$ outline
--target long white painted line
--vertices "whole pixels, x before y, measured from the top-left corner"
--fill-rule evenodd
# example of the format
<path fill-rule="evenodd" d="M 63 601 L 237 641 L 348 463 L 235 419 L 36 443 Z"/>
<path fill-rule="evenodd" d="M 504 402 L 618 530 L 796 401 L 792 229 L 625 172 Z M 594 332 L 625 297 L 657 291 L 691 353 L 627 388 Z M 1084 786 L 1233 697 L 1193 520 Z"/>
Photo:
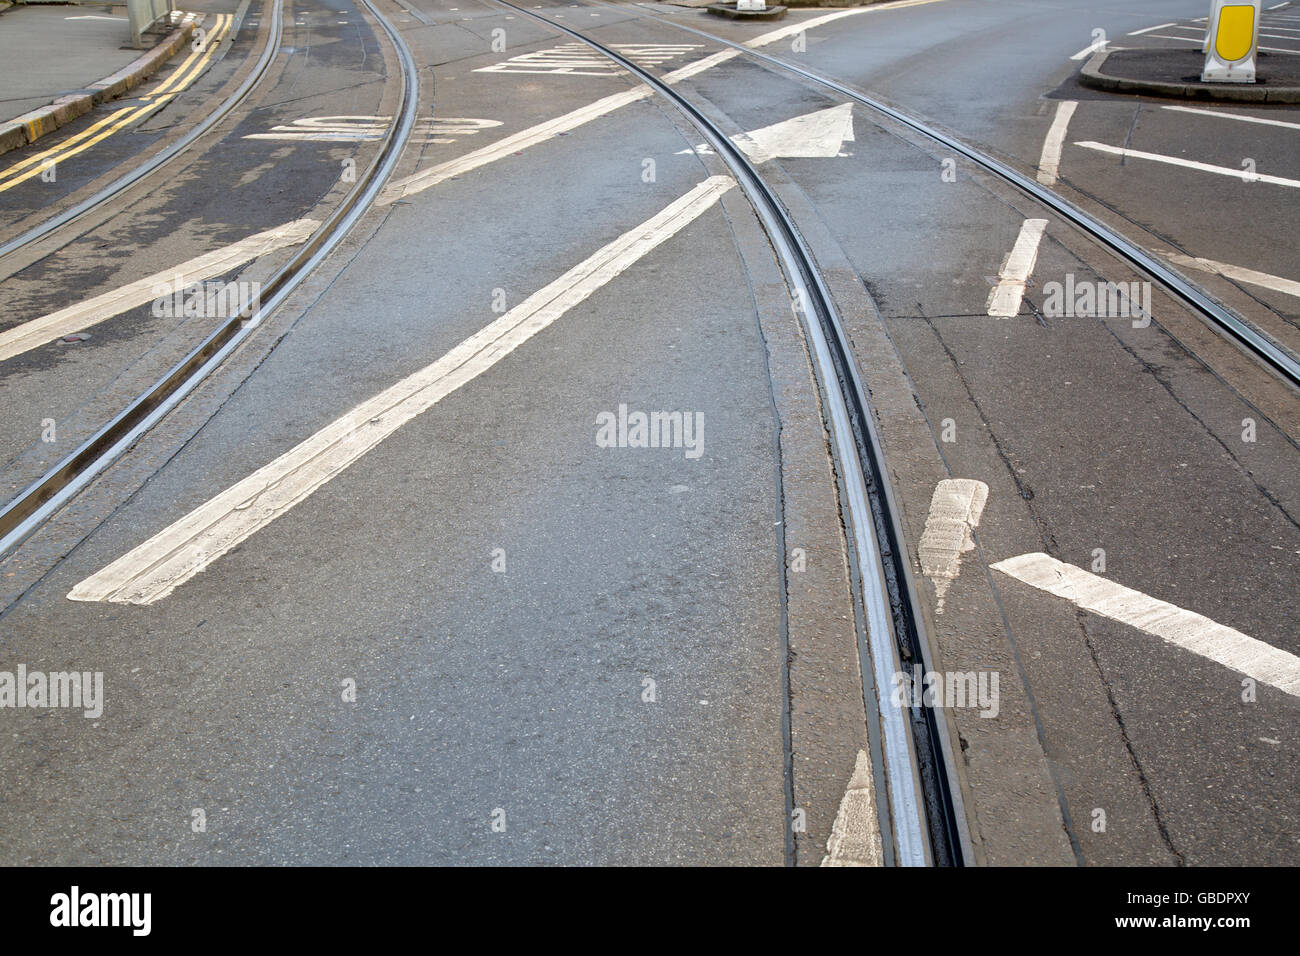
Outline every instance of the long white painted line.
<path fill-rule="evenodd" d="M 111 291 L 22 324 L 0 334 L 0 362 L 8 359 L 72 333 L 83 330 L 157 298 L 159 286 L 184 286 L 220 275 L 270 252 L 304 242 L 321 224 L 314 220 L 302 219 L 257 234 Z"/>
<path fill-rule="evenodd" d="M 974 548 L 973 530 L 978 526 L 988 495 L 986 483 L 969 479 L 947 479 L 939 482 L 933 493 L 923 532 L 918 547 L 918 557 L 922 570 L 934 583 L 937 599 L 936 614 L 942 614 L 947 590 L 959 574 L 962 554 Z"/>
<path fill-rule="evenodd" d="M 1166 258 L 1175 264 L 1221 275 L 1234 280 L 1254 285 L 1300 298 L 1300 282 L 1245 268 L 1212 260 L 1171 253 L 1165 253 Z"/>
<path fill-rule="evenodd" d="M 1200 45 L 1204 44 L 1204 38 L 1185 37 L 1173 35 L 1159 34 L 1150 34 L 1151 38 L 1159 38 L 1194 43 Z M 1300 50 L 1289 49 L 1285 48 L 1277 48 L 1260 45 L 1258 50 L 1289 55 L 1300 55 Z"/>
<path fill-rule="evenodd" d="M 1076 61 L 1084 59 L 1099 51 L 1105 49 L 1108 44 L 1108 40 L 1099 40 L 1073 55 L 1069 59 Z"/>
<path fill-rule="evenodd" d="M 1059 104 L 1053 121 L 1046 137 L 1038 166 L 1037 180 L 1044 185 L 1053 185 L 1057 182 L 1062 151 L 1069 123 L 1078 107 L 1077 101 L 1065 100 Z"/>
<path fill-rule="evenodd" d="M 1279 3 L 1275 5 L 1271 6 L 1266 9 L 1269 11 L 1273 11 L 1282 9 L 1290 5 L 1290 0 L 1285 0 L 1285 2 Z"/>
<path fill-rule="evenodd" d="M 1296 123 L 1250 116 L 1219 110 L 1211 110 L 1181 106 L 1167 105 L 1162 109 L 1218 118 L 1300 130 L 1300 123 Z"/>
<path fill-rule="evenodd" d="M 827 845 L 827 853 L 819 864 L 824 867 L 877 867 L 883 865 L 883 851 L 876 806 L 870 760 L 865 751 L 859 750 L 852 775 L 840 804 Z"/>
<path fill-rule="evenodd" d="M 1028 279 L 1035 265 L 1042 236 L 1047 225 L 1047 219 L 1029 219 L 1024 222 L 1011 252 L 1001 272 L 999 281 L 990 294 L 987 313 L 992 317 L 1007 318 L 1018 315 Z"/>
<path fill-rule="evenodd" d="M 1236 169 L 1203 163 L 1160 154 L 1150 153 L 1088 141 L 1074 144 L 1081 147 L 1104 152 L 1125 157 L 1143 159 L 1226 176 L 1247 182 L 1262 182 L 1294 188 L 1300 188 L 1300 181 L 1258 173 L 1250 173 L 1242 169 Z"/>
<path fill-rule="evenodd" d="M 653 92 L 648 86 L 643 86 L 608 96 L 571 112 L 528 128 L 494 143 L 391 183 L 380 194 L 375 203 L 385 205 L 415 194 L 454 177 L 478 168 L 574 129 L 634 102 L 649 98 Z M 760 48 L 848 16 L 939 2 L 943 0 L 902 0 L 900 2 L 848 9 L 796 22 L 746 41 L 745 47 Z M 664 75 L 661 80 L 670 85 L 674 85 L 742 55 L 740 50 L 728 49 L 710 55 Z"/>
<path fill-rule="evenodd" d="M 215 497 L 72 589 L 68 596 L 71 600 L 147 604 L 157 601 L 306 498 L 404 425 L 491 367 L 708 210 L 735 183 L 727 176 L 708 178 L 646 222 L 630 230 L 429 365 L 363 403 L 284 454 Z"/>
<path fill-rule="evenodd" d="M 1292 695 L 1300 696 L 1300 658 L 1198 614 L 1148 596 L 1041 553 L 1029 553 L 993 564 L 993 569 L 1072 602 L 1078 607 L 1131 626 Z"/>
<path fill-rule="evenodd" d="M 1152 31 L 1176 26 L 1176 23 L 1169 22 L 1135 31 L 1129 33 L 1128 36 L 1138 36 Z"/>

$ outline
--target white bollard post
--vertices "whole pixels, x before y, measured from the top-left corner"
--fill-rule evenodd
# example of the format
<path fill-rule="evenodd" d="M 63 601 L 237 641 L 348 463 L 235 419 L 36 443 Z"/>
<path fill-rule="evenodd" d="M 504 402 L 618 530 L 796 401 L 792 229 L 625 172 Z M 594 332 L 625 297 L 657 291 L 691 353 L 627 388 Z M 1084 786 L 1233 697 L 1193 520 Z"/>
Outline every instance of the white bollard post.
<path fill-rule="evenodd" d="M 1254 83 L 1256 78 L 1256 57 L 1261 9 L 1261 0 L 1214 0 L 1210 16 L 1207 22 L 1206 59 L 1201 79 L 1206 82 Z"/>

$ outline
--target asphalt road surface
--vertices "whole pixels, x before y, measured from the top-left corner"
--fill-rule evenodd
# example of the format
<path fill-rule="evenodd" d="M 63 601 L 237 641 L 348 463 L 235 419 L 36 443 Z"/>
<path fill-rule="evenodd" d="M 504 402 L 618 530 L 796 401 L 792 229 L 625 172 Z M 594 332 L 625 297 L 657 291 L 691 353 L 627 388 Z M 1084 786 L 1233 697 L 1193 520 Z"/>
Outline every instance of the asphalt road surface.
<path fill-rule="evenodd" d="M 969 865 L 1294 864 L 1300 839 L 1300 630 L 1300 405 L 1290 384 L 1082 229 L 942 144 L 822 86 L 724 46 L 727 39 L 838 80 L 1003 161 L 1172 265 L 1284 349 L 1300 352 L 1300 108 L 1173 102 L 1084 89 L 1075 76 L 1099 29 L 1118 46 L 1194 43 L 1202 0 L 910 0 L 861 8 L 795 9 L 779 22 L 731 21 L 668 3 L 526 4 L 548 24 L 493 0 L 375 0 L 414 58 L 418 117 L 383 188 L 333 252 L 200 384 L 0 562 L 0 864 L 890 864 L 914 861 L 904 835 L 940 773 L 953 789 L 958 851 Z M 194 349 L 229 313 L 159 309 L 195 280 L 257 291 L 345 198 L 379 155 L 404 94 L 399 51 L 362 3 L 285 1 L 281 43 L 266 76 L 228 118 L 173 162 L 80 220 L 0 260 L 0 495 L 13 500 Z M 742 147 L 796 224 L 834 301 L 871 412 L 932 677 L 974 693 L 933 707 L 946 755 L 892 761 L 891 717 L 922 710 L 894 700 L 907 655 L 882 671 L 869 611 L 877 567 L 863 567 L 846 457 L 810 311 L 724 156 L 667 99 L 557 26 L 578 30 L 660 77 Z M 272 1 L 200 0 L 194 10 L 242 16 L 175 100 L 85 151 L 63 155 L 107 106 L 0 160 L 0 242 L 100 189 L 217 108 L 272 41 Z M 7 703 L 4 672 L 102 674 L 98 707 Z M 49 150 L 59 176 L 5 185 L 13 165 Z M 1300 7 L 1269 11 L 1276 43 L 1300 48 Z"/>

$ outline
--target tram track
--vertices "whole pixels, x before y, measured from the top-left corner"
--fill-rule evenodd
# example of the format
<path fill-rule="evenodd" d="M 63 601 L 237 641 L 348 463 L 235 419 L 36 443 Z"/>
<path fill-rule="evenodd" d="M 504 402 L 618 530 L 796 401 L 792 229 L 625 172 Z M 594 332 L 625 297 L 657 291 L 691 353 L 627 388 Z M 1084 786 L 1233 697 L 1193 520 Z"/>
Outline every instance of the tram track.
<path fill-rule="evenodd" d="M 792 301 L 807 303 L 812 320 L 805 323 L 823 392 L 841 480 L 867 646 L 862 648 L 862 674 L 896 674 L 904 661 L 930 667 L 931 655 L 902 533 L 899 510 L 885 476 L 882 447 L 842 319 L 811 250 L 790 213 L 754 165 L 717 124 L 685 96 L 625 56 L 581 32 L 506 0 L 491 0 L 580 41 L 640 79 L 679 110 L 731 170 L 758 217 L 786 276 Z M 930 708 L 901 709 L 882 702 L 878 705 L 889 809 L 885 828 L 892 861 L 900 865 L 962 865 L 970 859 L 970 843 L 956 780 L 952 748 L 940 715 Z M 873 695 L 864 688 L 865 705 L 871 708 Z"/>
<path fill-rule="evenodd" d="M 138 183 L 161 170 L 229 116 L 255 91 L 267 74 L 281 46 L 283 29 L 283 0 L 274 0 L 271 10 L 271 22 L 268 29 L 268 39 L 254 67 L 235 90 L 214 109 L 181 136 L 93 194 L 0 244 L 0 262 L 10 255 L 41 241 L 59 229 L 77 221 L 93 210 L 121 196 Z M 242 18 L 237 18 L 225 40 L 233 41 L 238 32 Z"/>
<path fill-rule="evenodd" d="M 0 558 L 9 554 L 36 531 L 62 506 L 114 462 L 146 432 L 217 369 L 345 238 L 351 229 L 374 202 L 397 163 L 415 124 L 419 95 L 418 71 L 413 56 L 397 30 L 370 0 L 360 0 L 393 44 L 399 64 L 402 87 L 395 120 L 388 128 L 375 155 L 364 171 L 358 171 L 356 184 L 311 236 L 262 284 L 257 302 L 227 318 L 167 371 L 88 438 L 0 509 Z M 271 37 L 257 67 L 234 94 L 200 124 L 157 156 L 71 208 L 0 248 L 0 257 L 41 238 L 115 196 L 160 167 L 217 124 L 251 93 L 280 46 L 283 0 L 275 0 Z"/>

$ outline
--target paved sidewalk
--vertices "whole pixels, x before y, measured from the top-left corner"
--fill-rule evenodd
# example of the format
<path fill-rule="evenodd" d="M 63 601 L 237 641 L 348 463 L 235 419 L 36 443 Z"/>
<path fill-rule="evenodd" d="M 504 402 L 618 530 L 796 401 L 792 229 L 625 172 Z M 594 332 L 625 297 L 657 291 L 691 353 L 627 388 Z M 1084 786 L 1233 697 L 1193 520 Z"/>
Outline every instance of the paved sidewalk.
<path fill-rule="evenodd" d="M 3 94 L 0 98 L 0 122 L 6 121 L 50 103 L 63 94 L 83 89 L 130 64 L 144 52 L 131 47 L 127 18 L 109 13 L 110 8 L 101 6 L 42 5 L 38 6 L 19 5 L 0 14 L 0 63 L 4 64 Z M 159 38 L 145 38 L 149 45 Z"/>

